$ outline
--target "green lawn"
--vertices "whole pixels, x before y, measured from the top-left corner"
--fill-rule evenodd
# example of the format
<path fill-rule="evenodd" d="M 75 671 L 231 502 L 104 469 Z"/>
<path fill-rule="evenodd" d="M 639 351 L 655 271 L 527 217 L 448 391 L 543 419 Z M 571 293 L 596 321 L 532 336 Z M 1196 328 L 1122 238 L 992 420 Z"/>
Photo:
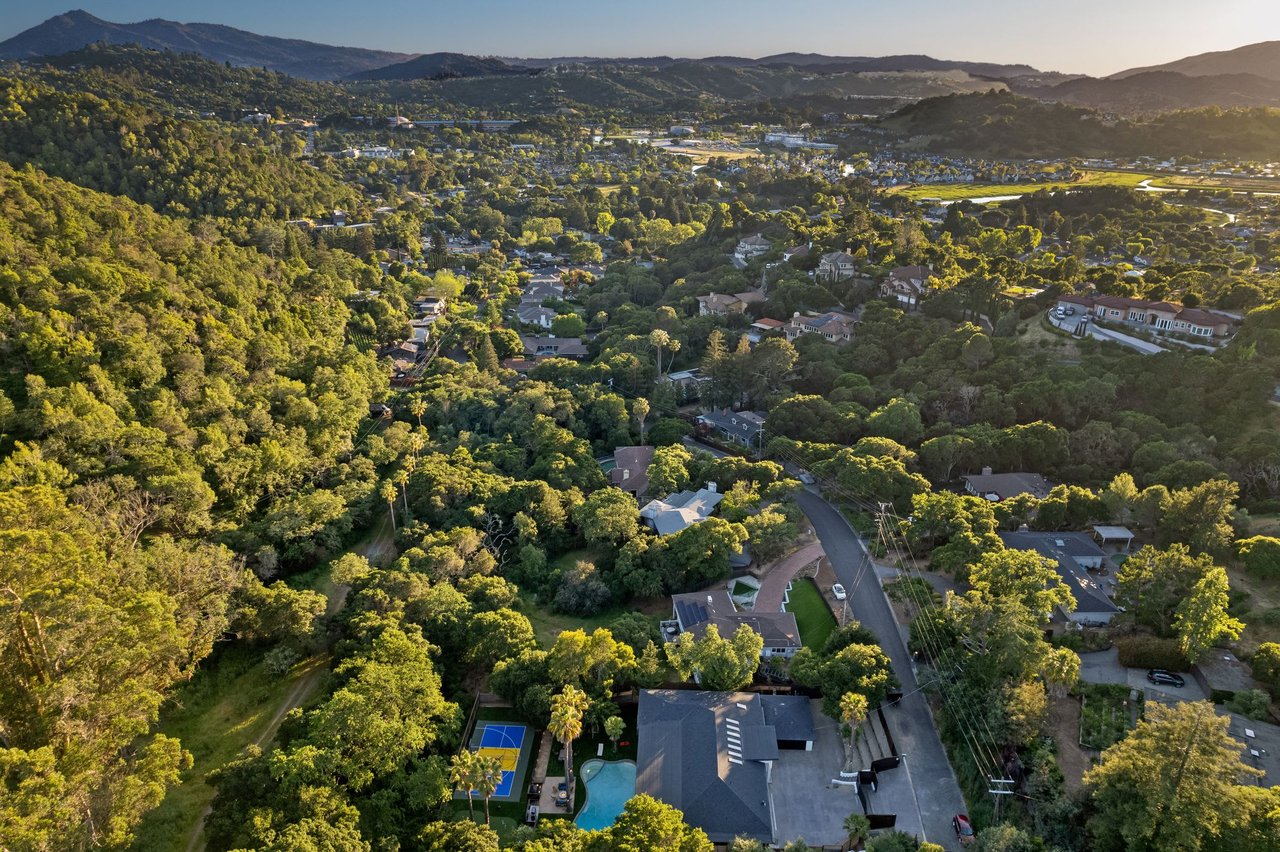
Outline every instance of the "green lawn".
<path fill-rule="evenodd" d="M 930 198 L 951 201 L 993 196 L 1016 195 L 1036 192 L 1042 189 L 1071 189 L 1094 186 L 1114 186 L 1135 187 L 1152 176 L 1147 174 L 1112 171 L 1084 171 L 1080 179 L 1072 182 L 995 184 L 972 183 L 966 184 L 921 184 L 898 187 L 888 190 L 893 194 L 899 194 L 915 200 Z"/>
<path fill-rule="evenodd" d="M 133 848 L 139 852 L 185 852 L 205 808 L 211 803 L 215 790 L 204 782 L 209 773 L 235 759 L 251 743 L 267 748 L 281 719 L 279 709 L 299 686 L 309 692 L 322 683 L 326 659 L 321 654 L 298 663 L 283 677 L 266 672 L 261 662 L 264 650 L 236 643 L 223 646 L 202 663 L 192 680 L 175 691 L 162 709 L 157 731 L 180 741 L 193 757 L 193 767 L 182 774 L 179 784 L 169 789 L 159 806 L 144 816 Z M 290 577 L 287 582 L 294 588 L 309 588 L 329 595 L 333 590 L 328 563 L 308 572 Z M 300 694 L 304 706 L 315 697 Z"/>
<path fill-rule="evenodd" d="M 836 621 L 813 580 L 809 579 L 801 579 L 794 582 L 790 592 L 786 610 L 795 614 L 803 645 L 816 651 L 821 649 L 829 636 L 836 628 Z"/>

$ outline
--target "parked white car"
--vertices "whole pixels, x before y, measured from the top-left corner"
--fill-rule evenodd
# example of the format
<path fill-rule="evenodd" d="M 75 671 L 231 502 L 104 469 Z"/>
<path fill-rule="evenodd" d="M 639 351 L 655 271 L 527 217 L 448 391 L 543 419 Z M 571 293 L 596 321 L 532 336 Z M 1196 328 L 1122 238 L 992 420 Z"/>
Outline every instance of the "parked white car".
<path fill-rule="evenodd" d="M 842 584 L 836 583 L 831 588 L 832 593 L 836 600 L 842 601 L 846 599 L 847 595 L 846 591 Z"/>

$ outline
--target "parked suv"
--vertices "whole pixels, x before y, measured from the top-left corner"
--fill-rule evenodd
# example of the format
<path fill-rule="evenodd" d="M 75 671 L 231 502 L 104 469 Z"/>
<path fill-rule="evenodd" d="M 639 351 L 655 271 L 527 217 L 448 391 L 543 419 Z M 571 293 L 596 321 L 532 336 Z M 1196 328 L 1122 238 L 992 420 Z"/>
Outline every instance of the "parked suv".
<path fill-rule="evenodd" d="M 1185 686 L 1185 679 L 1180 675 L 1161 669 L 1153 669 L 1148 671 L 1146 678 L 1150 683 L 1160 685 L 1168 685 L 1180 688 Z"/>

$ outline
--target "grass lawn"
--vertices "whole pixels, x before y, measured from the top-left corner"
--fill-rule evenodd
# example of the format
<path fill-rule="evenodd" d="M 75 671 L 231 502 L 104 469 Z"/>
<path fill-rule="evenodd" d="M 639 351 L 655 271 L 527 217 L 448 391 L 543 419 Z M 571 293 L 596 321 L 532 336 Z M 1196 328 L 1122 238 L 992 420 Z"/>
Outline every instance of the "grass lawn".
<path fill-rule="evenodd" d="M 1033 193 L 1042 189 L 1071 189 L 1094 186 L 1116 186 L 1135 187 L 1152 176 L 1147 174 L 1112 171 L 1084 171 L 1078 181 L 1048 183 L 1042 182 L 1003 184 L 920 184 L 890 188 L 889 193 L 903 195 L 912 199 L 935 198 L 945 201 Z"/>
<path fill-rule="evenodd" d="M 1129 701 L 1130 687 L 1122 684 L 1091 684 L 1082 686 L 1083 699 L 1080 726 L 1080 742 L 1083 746 L 1100 751 L 1123 739 L 1132 726 L 1133 709 Z"/>
<path fill-rule="evenodd" d="M 162 709 L 157 731 L 178 739 L 193 756 L 193 767 L 182 774 L 179 785 L 170 789 L 158 807 L 144 816 L 133 848 L 139 852 L 185 851 L 200 817 L 213 798 L 214 790 L 204 782 L 209 773 L 233 760 L 251 743 L 266 748 L 274 736 L 281 706 L 300 685 L 309 691 L 322 683 L 326 659 L 319 655 L 300 662 L 283 677 L 266 672 L 261 663 L 264 649 L 232 644 L 220 648 L 203 662 L 191 681 L 175 691 Z M 293 588 L 307 588 L 330 595 L 334 588 L 327 563 L 302 574 L 292 576 L 285 581 Z M 300 694 L 304 707 L 313 698 Z M 376 527 L 366 541 L 378 532 Z M 310 685 L 299 684 L 309 678 Z"/>
<path fill-rule="evenodd" d="M 194 758 L 193 768 L 183 773 L 180 785 L 170 789 L 161 804 L 142 819 L 134 849 L 146 852 L 169 850 L 183 852 L 203 810 L 212 800 L 215 790 L 204 782 L 209 772 L 235 759 L 246 745 L 271 739 L 273 719 L 279 706 L 299 680 L 324 662 L 317 657 L 299 664 L 283 678 L 268 673 L 261 664 L 261 650 L 231 645 L 205 664 L 189 684 L 176 691 L 162 713 L 158 731 L 178 739 Z"/>
<path fill-rule="evenodd" d="M 805 578 L 794 582 L 790 592 L 786 610 L 795 614 L 803 645 L 816 651 L 821 649 L 829 636 L 836 628 L 836 621 L 813 580 Z"/>
<path fill-rule="evenodd" d="M 1207 176 L 1163 175 L 1152 179 L 1152 185 L 1160 188 L 1218 190 L 1227 189 L 1236 192 L 1280 192 L 1280 179 L 1263 177 L 1235 176 Z"/>

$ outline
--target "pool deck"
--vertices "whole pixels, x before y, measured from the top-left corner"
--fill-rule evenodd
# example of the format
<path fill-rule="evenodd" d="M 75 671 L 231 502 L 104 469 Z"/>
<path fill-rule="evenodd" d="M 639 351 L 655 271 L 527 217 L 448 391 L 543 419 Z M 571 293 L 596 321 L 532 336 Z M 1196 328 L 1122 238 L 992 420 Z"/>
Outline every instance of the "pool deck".
<path fill-rule="evenodd" d="M 566 780 L 565 776 L 550 776 L 545 779 L 538 804 L 540 814 L 569 815 L 568 809 L 557 805 L 555 800 L 558 789 L 558 785 Z"/>

